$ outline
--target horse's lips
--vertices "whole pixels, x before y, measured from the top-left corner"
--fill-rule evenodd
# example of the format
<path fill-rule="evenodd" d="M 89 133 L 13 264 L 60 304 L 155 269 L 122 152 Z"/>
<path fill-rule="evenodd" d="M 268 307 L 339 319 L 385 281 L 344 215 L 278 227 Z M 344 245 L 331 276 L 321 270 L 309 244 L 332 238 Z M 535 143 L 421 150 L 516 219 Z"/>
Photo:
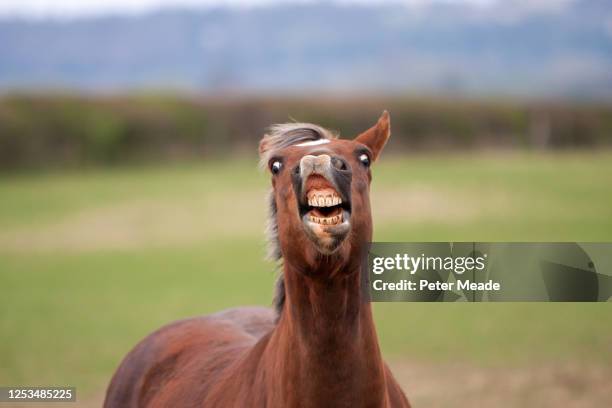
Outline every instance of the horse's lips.
<path fill-rule="evenodd" d="M 346 193 L 339 190 L 335 184 L 322 175 L 318 174 L 311 174 L 303 183 L 302 191 L 298 199 L 301 205 L 310 205 L 314 201 L 315 205 L 322 207 L 350 202 L 350 198 Z M 331 203 L 326 201 L 331 199 Z M 320 202 L 321 198 L 325 201 Z"/>
<path fill-rule="evenodd" d="M 323 252 L 333 252 L 348 235 L 351 228 L 350 219 L 350 212 L 345 209 L 342 209 L 342 221 L 337 224 L 321 224 L 310 221 L 308 212 L 302 218 L 303 225 L 307 235 Z"/>

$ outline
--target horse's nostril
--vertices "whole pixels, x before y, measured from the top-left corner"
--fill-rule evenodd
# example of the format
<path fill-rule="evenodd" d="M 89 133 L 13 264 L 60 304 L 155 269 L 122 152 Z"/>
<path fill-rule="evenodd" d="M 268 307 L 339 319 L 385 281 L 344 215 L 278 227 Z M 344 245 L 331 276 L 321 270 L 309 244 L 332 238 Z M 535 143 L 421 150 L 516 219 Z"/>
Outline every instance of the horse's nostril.
<path fill-rule="evenodd" d="M 332 164 L 336 169 L 341 170 L 347 170 L 347 166 L 345 162 L 342 160 L 337 158 L 333 158 L 332 160 Z"/>
<path fill-rule="evenodd" d="M 299 175 L 300 173 L 300 167 L 298 164 L 294 169 L 293 171 L 295 175 L 296 174 Z"/>

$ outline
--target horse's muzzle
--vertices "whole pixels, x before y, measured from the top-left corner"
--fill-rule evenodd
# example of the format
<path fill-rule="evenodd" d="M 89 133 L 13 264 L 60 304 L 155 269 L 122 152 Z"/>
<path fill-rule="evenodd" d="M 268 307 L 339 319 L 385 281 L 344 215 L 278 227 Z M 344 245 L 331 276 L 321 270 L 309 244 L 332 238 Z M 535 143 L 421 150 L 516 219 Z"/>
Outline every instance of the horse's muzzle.
<path fill-rule="evenodd" d="M 351 212 L 350 191 L 351 171 L 347 164 L 341 159 L 332 157 L 327 154 L 307 155 L 300 160 L 300 165 L 294 171 L 294 186 L 299 206 L 299 212 L 307 235 L 319 249 L 322 253 L 333 253 L 347 236 L 350 230 L 350 218 Z"/>

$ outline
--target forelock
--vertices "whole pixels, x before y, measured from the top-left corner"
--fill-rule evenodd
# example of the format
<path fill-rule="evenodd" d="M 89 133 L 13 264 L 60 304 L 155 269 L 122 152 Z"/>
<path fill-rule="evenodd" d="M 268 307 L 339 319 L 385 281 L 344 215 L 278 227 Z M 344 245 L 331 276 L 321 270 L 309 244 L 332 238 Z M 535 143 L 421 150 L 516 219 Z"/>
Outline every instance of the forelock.
<path fill-rule="evenodd" d="M 260 143 L 260 166 L 265 167 L 275 151 L 291 146 L 303 143 L 324 140 L 329 140 L 337 138 L 336 134 L 328 130 L 316 125 L 307 123 L 286 123 L 282 124 L 276 124 L 270 127 Z"/>

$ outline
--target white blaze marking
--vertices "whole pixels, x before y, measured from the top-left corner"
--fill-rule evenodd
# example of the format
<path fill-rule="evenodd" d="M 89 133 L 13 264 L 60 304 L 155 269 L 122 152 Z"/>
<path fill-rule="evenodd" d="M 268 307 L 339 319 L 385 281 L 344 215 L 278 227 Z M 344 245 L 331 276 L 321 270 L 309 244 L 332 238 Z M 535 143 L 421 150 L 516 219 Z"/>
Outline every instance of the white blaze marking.
<path fill-rule="evenodd" d="M 294 145 L 299 147 L 314 146 L 328 143 L 331 141 L 328 139 L 319 139 L 317 140 L 305 142 L 296 145 Z"/>

